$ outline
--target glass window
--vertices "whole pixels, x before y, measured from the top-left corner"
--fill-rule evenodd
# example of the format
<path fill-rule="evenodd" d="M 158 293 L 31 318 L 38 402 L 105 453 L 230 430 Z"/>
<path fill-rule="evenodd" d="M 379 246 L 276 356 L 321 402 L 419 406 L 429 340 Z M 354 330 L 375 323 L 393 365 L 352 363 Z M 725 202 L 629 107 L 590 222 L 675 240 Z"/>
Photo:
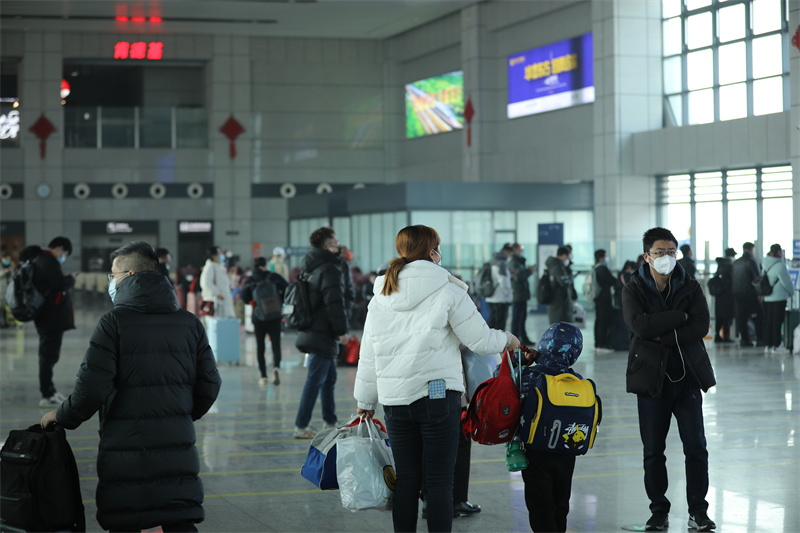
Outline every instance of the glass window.
<path fill-rule="evenodd" d="M 687 45 L 690 50 L 710 46 L 712 42 L 713 33 L 712 28 L 712 15 L 710 11 L 696 15 L 687 17 Z"/>
<path fill-rule="evenodd" d="M 105 107 L 101 109 L 102 135 L 102 146 L 108 148 L 135 147 L 135 108 L 131 107 L 123 107 L 119 108 L 109 107 Z"/>
<path fill-rule="evenodd" d="M 739 42 L 719 47 L 719 81 L 720 85 L 725 85 L 746 80 L 746 46 L 744 42 Z"/>
<path fill-rule="evenodd" d="M 747 117 L 747 88 L 745 83 L 736 84 L 720 87 L 720 120 L 730 120 Z"/>
<path fill-rule="evenodd" d="M 662 0 L 662 18 L 668 18 L 681 15 L 681 0 Z"/>
<path fill-rule="evenodd" d="M 695 258 L 697 262 L 698 269 L 703 270 L 704 267 L 703 262 L 706 258 L 705 249 L 705 243 L 709 241 L 709 253 L 708 257 L 713 261 L 714 258 L 723 255 L 723 230 L 721 222 L 722 218 L 722 201 L 702 203 L 696 204 L 696 220 L 695 235 L 696 243 Z"/>
<path fill-rule="evenodd" d="M 691 204 L 686 203 L 684 204 L 671 204 L 667 206 L 666 215 L 666 220 L 664 223 L 673 233 L 678 240 L 682 242 L 690 239 L 692 234 L 691 227 Z"/>
<path fill-rule="evenodd" d="M 752 4 L 753 24 L 753 33 L 756 35 L 771 31 L 780 30 L 782 25 L 782 19 L 781 0 L 754 0 Z"/>
<path fill-rule="evenodd" d="M 64 107 L 64 141 L 65 147 L 97 147 L 97 127 L 98 123 L 97 108 L 93 107 Z"/>
<path fill-rule="evenodd" d="M 783 101 L 783 77 L 775 77 L 753 81 L 753 114 L 757 116 L 766 114 L 782 112 L 784 108 Z"/>
<path fill-rule="evenodd" d="M 695 175 L 694 193 L 696 202 L 722 201 L 722 172 L 712 172 L 710 173 L 699 173 Z"/>
<path fill-rule="evenodd" d="M 784 0 L 684 0 L 686 8 L 678 14 L 680 6 L 672 2 L 662 1 L 663 57 L 662 74 L 665 100 L 664 127 L 687 124 L 696 124 L 778 112 L 788 109 L 789 103 L 782 88 L 788 84 L 789 72 L 786 48 L 789 44 L 787 9 Z M 695 91 L 711 88 L 712 94 Z M 754 80 L 768 80 L 762 83 Z"/>
<path fill-rule="evenodd" d="M 683 95 L 676 95 L 668 97 L 668 110 L 671 114 L 670 118 L 674 121 L 674 125 L 679 127 L 683 125 Z"/>
<path fill-rule="evenodd" d="M 792 224 L 786 221 L 791 220 L 793 207 L 791 198 L 773 198 L 764 200 L 763 215 L 763 242 L 765 251 L 774 243 L 779 243 L 784 250 L 792 250 L 792 242 L 793 235 Z"/>
<path fill-rule="evenodd" d="M 207 109 L 203 108 L 194 108 L 178 107 L 176 110 L 176 143 L 178 148 L 205 148 L 208 144 L 208 122 Z"/>
<path fill-rule="evenodd" d="M 662 27 L 662 32 L 663 52 L 664 56 L 668 56 L 682 53 L 683 44 L 682 37 L 682 21 L 680 17 L 676 17 L 663 22 Z"/>
<path fill-rule="evenodd" d="M 726 42 L 746 37 L 745 4 L 736 4 L 719 10 L 719 26 L 718 30 L 720 42 Z"/>
<path fill-rule="evenodd" d="M 691 11 L 694 10 L 711 5 L 711 0 L 686 0 L 687 10 Z"/>
<path fill-rule="evenodd" d="M 741 245 L 745 242 L 754 242 L 758 239 L 757 222 L 757 203 L 755 199 L 749 200 L 733 201 L 728 203 L 728 238 L 727 240 L 728 246 L 733 247 L 741 254 Z"/>
<path fill-rule="evenodd" d="M 682 92 L 682 60 L 680 56 L 675 56 L 664 60 L 663 67 L 664 92 L 667 94 Z"/>
<path fill-rule="evenodd" d="M 689 93 L 689 124 L 699 124 L 710 123 L 714 121 L 714 93 L 712 89 L 706 89 Z"/>
<path fill-rule="evenodd" d="M 714 79 L 713 60 L 713 53 L 711 49 L 708 49 L 691 53 L 687 55 L 687 87 L 690 91 L 713 86 Z"/>
<path fill-rule="evenodd" d="M 733 200 L 756 199 L 756 183 L 757 179 L 755 169 L 747 169 L 745 170 L 736 170 L 728 171 L 726 179 L 727 194 L 728 200 Z"/>
<path fill-rule="evenodd" d="M 172 142 L 171 126 L 172 122 L 172 113 L 171 108 L 142 107 L 139 111 L 139 123 L 140 147 L 172 147 Z"/>
<path fill-rule="evenodd" d="M 783 39 L 781 34 L 775 34 L 762 38 L 754 39 L 752 44 L 753 50 L 753 78 L 761 78 L 769 76 L 778 75 L 782 73 L 782 43 Z"/>

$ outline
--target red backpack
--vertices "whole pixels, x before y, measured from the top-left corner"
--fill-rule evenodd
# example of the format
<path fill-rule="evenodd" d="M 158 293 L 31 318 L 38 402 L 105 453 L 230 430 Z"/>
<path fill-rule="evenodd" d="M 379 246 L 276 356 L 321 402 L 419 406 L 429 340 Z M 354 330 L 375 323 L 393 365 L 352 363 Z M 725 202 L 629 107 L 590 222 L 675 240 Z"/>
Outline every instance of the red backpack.
<path fill-rule="evenodd" d="M 464 433 L 480 444 L 499 444 L 507 442 L 513 438 L 520 420 L 522 406 L 518 389 L 512 377 L 510 363 L 511 353 L 506 351 L 503 357 L 498 376 L 486 380 L 475 389 L 467 410 L 462 415 L 462 426 Z"/>

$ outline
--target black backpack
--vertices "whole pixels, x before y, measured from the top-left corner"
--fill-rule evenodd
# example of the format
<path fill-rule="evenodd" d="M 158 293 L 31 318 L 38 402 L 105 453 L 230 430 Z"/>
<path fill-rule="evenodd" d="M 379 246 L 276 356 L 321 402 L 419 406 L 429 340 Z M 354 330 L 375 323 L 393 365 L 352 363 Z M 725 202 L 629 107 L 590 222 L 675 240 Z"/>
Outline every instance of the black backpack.
<path fill-rule="evenodd" d="M 253 312 L 254 318 L 261 322 L 265 321 L 279 319 L 282 315 L 282 305 L 280 295 L 278 290 L 276 284 L 267 277 L 267 279 L 260 281 L 255 287 L 253 291 L 253 299 L 256 305 Z"/>
<path fill-rule="evenodd" d="M 722 277 L 720 275 L 716 275 L 708 280 L 708 287 L 709 293 L 713 296 L 718 296 L 722 295 L 725 291 L 725 289 Z"/>
<path fill-rule="evenodd" d="M 549 271 L 545 269 L 543 274 L 538 283 L 537 288 L 537 300 L 539 304 L 546 305 L 553 302 L 555 294 L 555 289 L 549 275 Z"/>
<path fill-rule="evenodd" d="M 301 273 L 297 282 L 290 284 L 285 291 L 285 296 L 281 313 L 287 327 L 292 329 L 305 330 L 309 328 L 313 323 L 313 311 L 311 307 L 309 283 L 311 276 L 305 273 Z"/>
<path fill-rule="evenodd" d="M 37 424 L 23 430 L 12 430 L 0 452 L 0 516 L 2 524 L 27 531 L 86 531 L 84 506 L 82 502 L 77 465 L 71 449 L 67 441 L 64 428 L 56 425 L 44 430 Z"/>
<path fill-rule="evenodd" d="M 475 287 L 475 294 L 479 297 L 484 297 L 482 298 L 490 297 L 496 292 L 497 285 L 494 281 L 492 274 L 491 262 L 486 262 L 477 273 Z"/>
<path fill-rule="evenodd" d="M 5 298 L 13 316 L 18 320 L 24 322 L 34 320 L 41 312 L 44 306 L 45 300 L 44 295 L 34 286 L 34 263 L 36 259 L 32 258 L 22 263 L 16 272 L 12 275 L 7 288 Z"/>
<path fill-rule="evenodd" d="M 761 274 L 755 277 L 751 282 L 758 296 L 768 296 L 772 294 L 774 286 L 779 280 L 779 278 L 777 279 L 775 284 L 770 284 L 768 276 L 769 271 L 776 263 L 769 268 Z"/>

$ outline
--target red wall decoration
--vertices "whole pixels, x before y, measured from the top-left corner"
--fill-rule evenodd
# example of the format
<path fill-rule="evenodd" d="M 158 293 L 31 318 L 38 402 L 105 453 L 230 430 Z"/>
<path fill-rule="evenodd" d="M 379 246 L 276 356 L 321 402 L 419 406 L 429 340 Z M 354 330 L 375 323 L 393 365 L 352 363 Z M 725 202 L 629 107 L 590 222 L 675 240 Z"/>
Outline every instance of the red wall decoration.
<path fill-rule="evenodd" d="M 219 130 L 230 140 L 230 148 L 229 153 L 230 155 L 230 160 L 236 157 L 235 141 L 238 136 L 245 131 L 242 125 L 231 115 L 227 121 L 223 125 Z"/>
<path fill-rule="evenodd" d="M 47 139 L 56 129 L 55 127 L 42 113 L 39 118 L 29 129 L 40 141 L 40 158 L 45 159 L 45 143 Z"/>

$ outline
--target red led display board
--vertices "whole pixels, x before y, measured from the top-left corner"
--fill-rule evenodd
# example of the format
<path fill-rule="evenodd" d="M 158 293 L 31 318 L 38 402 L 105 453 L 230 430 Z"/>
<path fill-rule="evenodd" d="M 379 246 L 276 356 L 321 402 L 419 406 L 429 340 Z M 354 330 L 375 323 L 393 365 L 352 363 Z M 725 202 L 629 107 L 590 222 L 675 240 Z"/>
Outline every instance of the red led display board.
<path fill-rule="evenodd" d="M 114 59 L 138 59 L 161 60 L 163 56 L 163 42 L 134 42 L 120 41 L 115 44 L 114 49 Z"/>

